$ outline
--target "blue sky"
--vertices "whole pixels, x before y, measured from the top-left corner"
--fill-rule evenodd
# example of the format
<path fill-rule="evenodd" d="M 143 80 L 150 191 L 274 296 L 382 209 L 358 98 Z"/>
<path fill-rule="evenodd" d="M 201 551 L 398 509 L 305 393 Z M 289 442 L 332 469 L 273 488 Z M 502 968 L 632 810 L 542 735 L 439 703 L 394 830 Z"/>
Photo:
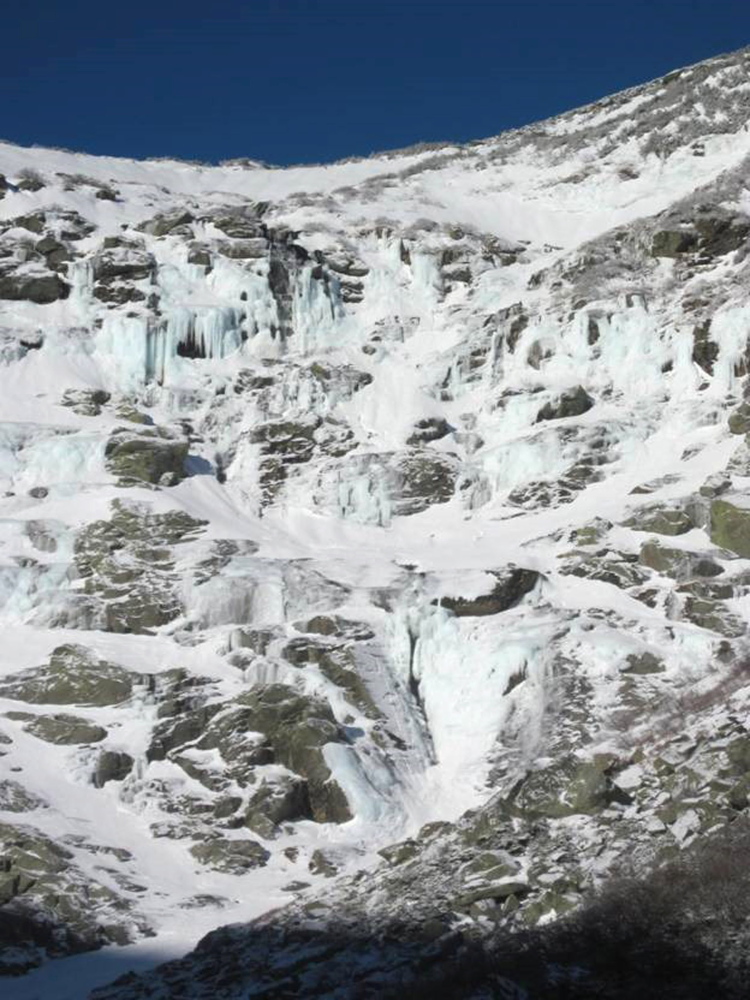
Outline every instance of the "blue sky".
<path fill-rule="evenodd" d="M 213 161 L 242 155 L 281 164 L 323 161 L 426 141 L 480 138 L 563 111 L 701 59 L 750 44 L 749 0 L 557 0 L 431 0 L 348 0 L 128 0 L 127 5 L 88 0 L 17 2 L 5 6 L 0 21 L 1 138 L 24 144 L 55 145 L 96 153 L 144 157 L 166 155 Z"/>

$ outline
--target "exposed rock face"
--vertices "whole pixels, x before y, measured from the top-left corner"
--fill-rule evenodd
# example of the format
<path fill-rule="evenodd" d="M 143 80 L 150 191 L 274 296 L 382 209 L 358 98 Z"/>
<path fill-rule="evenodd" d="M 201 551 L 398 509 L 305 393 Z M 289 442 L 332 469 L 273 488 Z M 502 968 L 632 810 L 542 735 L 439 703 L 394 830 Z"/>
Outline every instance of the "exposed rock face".
<path fill-rule="evenodd" d="M 59 844 L 32 826 L 4 824 L 0 825 L 0 842 L 4 864 L 0 887 L 0 941 L 3 956 L 0 968 L 3 975 L 19 975 L 41 964 L 45 959 L 97 948 L 110 943 L 125 944 L 150 930 L 129 901 L 125 901 L 103 883 L 90 880 L 75 863 L 73 850 Z"/>
<path fill-rule="evenodd" d="M 107 442 L 105 453 L 108 469 L 126 483 L 133 480 L 154 484 L 173 485 L 183 478 L 185 473 L 184 467 L 188 452 L 188 442 L 160 437 L 157 432 L 145 428 L 140 434 L 133 434 L 125 430 L 118 431 Z"/>
<path fill-rule="evenodd" d="M 451 428 L 444 418 L 426 418 L 416 422 L 415 427 L 413 432 L 407 440 L 407 444 L 413 447 L 439 440 L 447 436 L 450 432 Z"/>
<path fill-rule="evenodd" d="M 69 285 L 56 274 L 50 273 L 35 269 L 26 271 L 21 273 L 4 271 L 0 267 L 0 299 L 22 301 L 28 301 L 38 304 L 48 304 L 68 297 L 69 291 Z"/>
<path fill-rule="evenodd" d="M 594 401 L 581 385 L 561 394 L 557 400 L 546 403 L 539 412 L 537 416 L 537 422 L 548 420 L 579 416 L 587 412 L 593 407 Z"/>
<path fill-rule="evenodd" d="M 249 840 L 215 840 L 195 845 L 191 850 L 191 854 L 204 865 L 219 871 L 231 874 L 241 874 L 249 870 L 263 866 L 270 855 L 259 842 Z"/>
<path fill-rule="evenodd" d="M 195 219 L 191 212 L 178 210 L 171 213 L 159 215 L 152 219 L 140 224 L 137 228 L 141 231 L 157 237 L 172 235 L 187 236 L 192 235 L 192 231 L 188 228 Z"/>
<path fill-rule="evenodd" d="M 689 531 L 695 526 L 694 520 L 689 511 L 682 508 L 655 505 L 650 507 L 643 508 L 635 515 L 625 522 L 628 527 L 632 527 L 639 531 L 645 531 L 668 536 L 679 536 Z"/>
<path fill-rule="evenodd" d="M 107 706 L 121 703 L 130 697 L 137 676 L 104 661 L 98 661 L 85 646 L 63 645 L 53 650 L 48 665 L 17 673 L 0 686 L 0 693 L 4 696 L 32 704 L 45 705 L 64 705 Z"/>
<path fill-rule="evenodd" d="M 727 499 L 716 499 L 711 506 L 711 517 L 710 526 L 711 540 L 716 544 L 730 550 L 743 558 L 750 558 L 750 510 Z"/>
<path fill-rule="evenodd" d="M 115 501 L 111 520 L 94 521 L 77 537 L 74 547 L 75 565 L 82 582 L 82 593 L 75 593 L 60 613 L 59 621 L 78 628 L 99 627 L 111 632 L 145 634 L 175 619 L 181 611 L 172 547 L 193 539 L 204 524 L 182 512 L 151 514 L 145 506 Z"/>
<path fill-rule="evenodd" d="M 83 719 L 65 714 L 55 714 L 32 718 L 24 728 L 28 732 L 40 739 L 50 743 L 66 745 L 71 744 L 87 744 L 99 742 L 106 738 L 107 734 L 106 730 L 96 724 L 92 724 Z"/>
<path fill-rule="evenodd" d="M 93 784 L 98 788 L 102 788 L 108 781 L 120 781 L 124 779 L 131 773 L 134 763 L 133 759 L 128 753 L 105 750 L 97 758 L 96 767 L 92 778 Z"/>
<path fill-rule="evenodd" d="M 710 578 L 720 575 L 724 572 L 723 568 L 709 558 L 700 556 L 684 550 L 663 546 L 654 540 L 642 544 L 639 559 L 640 563 L 659 572 L 679 580 L 686 580 L 695 577 Z"/>
<path fill-rule="evenodd" d="M 557 119 L 471 145 L 418 149 L 288 173 L 245 162 L 217 166 L 91 159 L 33 149 L 1 148 L 0 321 L 0 810 L 3 822 L 0 970 L 17 974 L 49 958 L 184 925 L 216 928 L 188 958 L 98 991 L 106 999 L 289 997 L 450 995 L 456 970 L 492 970 L 471 997 L 583 995 L 607 942 L 586 947 L 587 906 L 606 905 L 613 873 L 628 869 L 636 878 L 617 928 L 677 928 L 665 953 L 706 955 L 724 977 L 702 993 L 726 997 L 741 968 L 746 910 L 721 930 L 703 887 L 683 894 L 701 915 L 698 939 L 685 932 L 694 916 L 653 909 L 641 887 L 697 877 L 691 858 L 742 828 L 750 808 L 749 678 L 745 664 L 750 590 L 750 409 L 750 223 L 747 213 L 748 51 L 710 61 Z M 630 977 L 646 960 L 624 948 L 617 960 Z M 615 998 L 606 976 L 585 995 Z M 519 211 L 487 211 L 509 197 Z"/>
<path fill-rule="evenodd" d="M 332 777 L 321 750 L 327 744 L 343 741 L 344 737 L 327 705 L 300 697 L 293 690 L 276 685 L 240 697 L 237 701 L 239 708 L 214 720 L 198 743 L 198 748 L 219 750 L 239 781 L 250 780 L 246 768 L 251 767 L 256 754 L 251 748 L 249 761 L 246 750 L 236 744 L 236 733 L 246 731 L 263 733 L 271 758 L 306 779 L 311 818 L 321 822 L 344 822 L 351 818 L 344 794 Z M 250 806 L 258 809 L 257 801 Z"/>
<path fill-rule="evenodd" d="M 497 582 L 490 592 L 475 598 L 444 596 L 433 602 L 452 611 L 457 617 L 472 617 L 498 614 L 514 606 L 535 587 L 540 578 L 536 571 L 511 567 L 501 573 L 494 573 Z"/>

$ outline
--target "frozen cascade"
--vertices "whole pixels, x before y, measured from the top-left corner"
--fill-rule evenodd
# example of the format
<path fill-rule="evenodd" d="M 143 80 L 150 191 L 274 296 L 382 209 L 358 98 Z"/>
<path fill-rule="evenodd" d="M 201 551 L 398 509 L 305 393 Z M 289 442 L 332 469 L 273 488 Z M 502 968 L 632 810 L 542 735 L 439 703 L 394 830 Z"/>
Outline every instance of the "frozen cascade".
<path fill-rule="evenodd" d="M 87 318 L 91 307 L 94 278 L 94 266 L 92 260 L 75 260 L 70 262 L 68 270 L 68 279 L 70 283 L 70 305 Z"/>
<path fill-rule="evenodd" d="M 241 310 L 228 307 L 198 310 L 186 308 L 172 310 L 164 323 L 156 329 L 150 328 L 147 335 L 146 362 L 146 378 L 155 380 L 161 384 L 166 382 L 175 369 L 180 370 L 182 359 L 221 359 L 239 348 L 243 341 L 241 326 L 243 315 Z"/>
<path fill-rule="evenodd" d="M 96 351 L 95 356 L 102 368 L 108 384 L 116 386 L 122 391 L 136 391 L 144 386 L 148 376 L 147 361 L 150 322 L 142 317 L 131 317 L 112 313 L 105 317 L 96 339 Z"/>
<path fill-rule="evenodd" d="M 324 749 L 324 757 L 335 779 L 344 791 L 356 821 L 361 824 L 385 823 L 397 835 L 403 822 L 403 815 L 398 798 L 393 793 L 398 780 L 393 768 L 382 755 L 376 753 L 358 754 L 353 747 L 330 743 Z"/>
<path fill-rule="evenodd" d="M 194 359 L 222 359 L 239 348 L 243 341 L 241 329 L 243 310 L 228 307 L 198 309 L 184 308 L 172 310 L 166 320 L 157 324 L 141 317 L 106 316 L 97 339 L 98 356 L 110 379 L 123 390 L 135 390 L 151 380 L 164 384 L 188 373 Z"/>
<path fill-rule="evenodd" d="M 68 486 L 82 482 L 100 482 L 104 476 L 104 435 L 93 433 L 71 433 L 59 428 L 48 428 L 45 432 L 36 425 L 3 423 L 0 427 L 0 484 L 14 492 L 25 492 L 34 487 L 56 487 L 58 492 Z"/>
<path fill-rule="evenodd" d="M 437 259 L 433 253 L 415 251 L 411 255 L 412 279 L 412 286 L 420 295 L 423 301 L 423 308 L 430 310 L 437 305 L 442 289 L 442 281 Z"/>
<path fill-rule="evenodd" d="M 17 565 L 0 565 L 0 616 L 9 622 L 19 619 L 27 621 L 32 620 L 42 624 L 53 617 L 64 601 L 64 592 L 68 589 L 70 578 L 70 567 L 68 562 L 59 562 L 48 564 L 38 564 L 32 561 Z"/>
<path fill-rule="evenodd" d="M 388 471 L 384 466 L 380 456 L 375 456 L 355 456 L 354 460 L 342 470 L 336 471 L 336 499 L 339 516 L 364 524 L 374 524 L 386 528 L 391 522 L 392 506 L 388 484 Z"/>
<path fill-rule="evenodd" d="M 101 434 L 80 434 L 63 434 L 36 441 L 24 450 L 22 468 L 13 480 L 13 487 L 18 491 L 26 491 L 36 486 L 54 487 L 57 494 L 73 492 L 81 482 L 101 482 L 105 474 L 104 463 L 105 437 Z"/>
<path fill-rule="evenodd" d="M 293 278 L 292 305 L 292 331 L 298 339 L 298 345 L 289 345 L 299 349 L 293 353 L 307 354 L 337 346 L 336 335 L 343 316 L 343 311 L 337 282 L 325 283 L 313 277 L 313 268 L 305 265 Z"/>
<path fill-rule="evenodd" d="M 414 640 L 411 671 L 418 690 L 440 771 L 466 782 L 467 803 L 479 794 L 488 770 L 488 760 L 515 705 L 512 680 L 535 671 L 537 662 L 544 659 L 544 643 L 537 630 L 528 625 L 512 630 L 507 623 L 495 624 L 488 620 L 454 617 L 441 608 L 426 606 L 420 616 L 411 615 Z M 543 685 L 529 685 L 524 697 L 534 700 L 543 696 Z"/>
<path fill-rule="evenodd" d="M 250 559 L 238 558 L 230 563 L 224 575 L 217 576 L 203 583 L 185 582 L 185 605 L 190 607 L 201 628 L 211 628 L 222 625 L 274 626 L 284 621 L 284 595 L 285 587 L 281 572 L 278 567 Z"/>

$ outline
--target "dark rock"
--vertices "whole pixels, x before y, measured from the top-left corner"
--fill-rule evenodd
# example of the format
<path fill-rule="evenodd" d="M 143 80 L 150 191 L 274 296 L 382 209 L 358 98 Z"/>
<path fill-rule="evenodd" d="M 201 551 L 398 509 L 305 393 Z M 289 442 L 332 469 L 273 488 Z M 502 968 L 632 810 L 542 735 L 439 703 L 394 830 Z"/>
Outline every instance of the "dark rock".
<path fill-rule="evenodd" d="M 117 633 L 149 634 L 152 630 L 173 620 L 183 612 L 172 556 L 171 547 L 194 539 L 205 524 L 180 511 L 153 514 L 146 505 L 114 501 L 111 519 L 92 522 L 76 537 L 74 548 L 75 565 L 84 584 L 72 602 L 71 612 L 75 627 L 81 627 L 81 614 L 94 627 Z M 64 611 L 56 623 L 64 627 L 69 620 Z"/>
<path fill-rule="evenodd" d="M 96 284 L 92 291 L 93 296 L 100 301 L 115 306 L 121 306 L 130 303 L 146 301 L 147 295 L 141 290 L 126 284 L 118 283 L 111 284 Z"/>
<path fill-rule="evenodd" d="M 48 665 L 22 671 L 4 678 L 0 686 L 0 693 L 5 696 L 31 704 L 77 705 L 86 706 L 108 706 L 120 704 L 130 698 L 134 682 L 140 677 L 103 660 L 99 660 L 84 646 L 66 644 L 58 647 L 51 653 Z"/>
<path fill-rule="evenodd" d="M 343 276 L 351 278 L 360 278 L 365 276 L 369 273 L 369 269 L 363 262 L 352 256 L 345 253 L 323 253 L 318 250 L 315 254 L 315 258 L 319 263 L 327 265 L 330 271 Z"/>
<path fill-rule="evenodd" d="M 547 402 L 540 410 L 535 421 L 540 422 L 548 420 L 579 416 L 585 413 L 593 407 L 594 402 L 583 387 L 579 385 L 561 394 L 556 401 Z"/>
<path fill-rule="evenodd" d="M 451 431 L 451 427 L 444 418 L 433 418 L 420 419 L 414 426 L 414 430 L 407 440 L 408 446 L 417 446 L 441 439 L 448 435 Z"/>
<path fill-rule="evenodd" d="M 187 262 L 191 264 L 200 265 L 209 268 L 212 266 L 212 260 L 210 252 L 204 246 L 193 244 L 188 251 Z"/>
<path fill-rule="evenodd" d="M 252 239 L 236 240 L 231 242 L 227 241 L 220 242 L 216 244 L 216 249 L 219 254 L 230 259 L 243 260 L 262 259 L 267 255 L 269 245 L 267 240 L 261 237 L 257 239 Z"/>
<path fill-rule="evenodd" d="M 164 760 L 173 751 L 195 742 L 206 734 L 210 722 L 220 709 L 221 705 L 209 705 L 194 708 L 174 718 L 168 718 L 157 724 L 152 733 L 151 742 L 145 754 L 148 761 Z"/>
<path fill-rule="evenodd" d="M 105 458 L 108 470 L 113 474 L 125 480 L 135 480 L 155 484 L 163 482 L 165 477 L 169 477 L 169 486 L 179 481 L 185 476 L 185 462 L 188 452 L 188 444 L 185 440 L 162 437 L 156 433 L 145 430 L 141 433 L 137 434 L 116 430 L 107 443 L 105 450 Z"/>
<path fill-rule="evenodd" d="M 655 233 L 652 240 L 651 252 L 653 257 L 668 257 L 675 258 L 696 248 L 698 240 L 694 232 L 683 230 L 663 230 Z"/>
<path fill-rule="evenodd" d="M 365 641 L 374 637 L 374 633 L 366 624 L 335 616 L 319 615 L 312 618 L 298 628 L 302 631 L 320 635 L 329 636 L 348 640 Z"/>
<path fill-rule="evenodd" d="M 657 504 L 640 509 L 624 522 L 625 525 L 639 531 L 646 531 L 669 536 L 674 536 L 686 533 L 695 527 L 694 519 L 689 510 L 678 506 L 670 506 Z"/>
<path fill-rule="evenodd" d="M 206 866 L 215 870 L 232 874 L 241 874 L 250 870 L 265 866 L 270 856 L 269 852 L 257 841 L 247 839 L 231 840 L 217 839 L 194 845 L 190 848 L 190 852 L 195 859 Z"/>
<path fill-rule="evenodd" d="M 616 787 L 606 773 L 606 766 L 596 761 L 582 763 L 573 757 L 567 757 L 547 767 L 532 771 L 521 781 L 512 798 L 512 805 L 526 816 L 556 818 L 580 814 L 595 814 L 614 801 L 622 801 L 624 793 Z"/>
<path fill-rule="evenodd" d="M 176 229 L 182 227 L 188 226 L 196 219 L 190 211 L 176 211 L 171 213 L 157 215 L 152 219 L 146 221 L 140 224 L 136 227 L 138 231 L 144 232 L 156 237 L 161 237 L 169 235 Z"/>
<path fill-rule="evenodd" d="M 395 866 L 402 864 L 411 860 L 419 854 L 420 846 L 417 841 L 408 838 L 407 840 L 396 843 L 379 850 L 377 853 L 387 861 L 390 865 Z"/>
<path fill-rule="evenodd" d="M 132 903 L 88 876 L 74 864 L 72 853 L 33 827 L 0 824 L 0 854 L 3 860 L 0 875 L 0 975 L 20 975 L 41 964 L 47 957 L 54 958 L 95 949 L 110 943 L 127 944 L 132 942 L 136 934 L 150 933 L 150 929 L 134 910 Z"/>
<path fill-rule="evenodd" d="M 248 744 L 238 740 L 237 734 L 251 732 L 264 734 L 264 743 L 273 749 L 274 760 L 306 779 L 312 816 L 318 822 L 346 822 L 352 817 L 345 796 L 332 777 L 322 751 L 326 743 L 346 741 L 343 732 L 337 724 L 329 707 L 325 702 L 304 696 L 284 685 L 277 684 L 251 691 L 236 700 L 237 710 L 223 716 L 210 727 L 198 745 L 203 749 L 218 748 L 225 760 L 241 774 L 254 765 L 247 757 Z"/>
<path fill-rule="evenodd" d="M 261 217 L 265 208 L 261 202 L 255 206 L 242 207 L 235 209 L 225 209 L 213 215 L 210 219 L 214 226 L 227 236 L 234 239 L 247 240 L 267 237 L 267 227 L 261 221 Z"/>
<path fill-rule="evenodd" d="M 744 558 L 750 558 L 750 509 L 744 505 L 744 497 L 733 502 L 727 499 L 716 499 L 711 503 L 710 522 L 710 538 L 713 543 L 729 550 Z"/>
<path fill-rule="evenodd" d="M 104 251 L 96 255 L 93 261 L 95 281 L 106 283 L 115 279 L 136 281 L 150 279 L 157 267 L 154 258 L 141 249 L 131 246 L 126 246 Z"/>
<path fill-rule="evenodd" d="M 87 744 L 99 742 L 106 738 L 108 732 L 99 726 L 77 717 L 62 714 L 46 716 L 37 716 L 23 728 L 39 739 L 58 745 L 70 745 Z"/>
<path fill-rule="evenodd" d="M 488 322 L 503 332 L 505 344 L 509 352 L 513 353 L 522 334 L 529 324 L 529 318 L 522 303 L 518 302 L 499 311 L 492 316 Z"/>
<path fill-rule="evenodd" d="M 492 573 L 497 582 L 490 593 L 469 599 L 460 597 L 444 596 L 431 602 L 452 611 L 457 617 L 468 617 L 492 615 L 500 613 L 514 606 L 535 587 L 541 576 L 536 571 L 510 566 L 506 571 Z"/>
<path fill-rule="evenodd" d="M 699 597 L 689 596 L 685 598 L 682 610 L 682 617 L 700 627 L 730 638 L 738 638 L 744 635 L 747 629 L 744 620 L 732 613 L 719 601 Z"/>
<path fill-rule="evenodd" d="M 745 244 L 750 234 L 750 225 L 746 218 L 716 215 L 712 217 L 699 217 L 694 223 L 699 235 L 701 255 L 711 258 L 722 256 L 739 249 Z"/>
<path fill-rule="evenodd" d="M 131 771 L 134 764 L 133 758 L 128 753 L 104 750 L 99 754 L 92 780 L 95 787 L 100 788 L 110 781 L 122 781 Z"/>
<path fill-rule="evenodd" d="M 446 503 L 453 498 L 458 480 L 459 464 L 455 455 L 420 451 L 413 451 L 398 457 L 395 463 L 395 470 L 397 478 L 394 491 L 394 509 L 396 513 L 403 515 L 418 513 L 435 504 Z"/>
<path fill-rule="evenodd" d="M 322 875 L 327 878 L 332 877 L 338 873 L 338 867 L 331 857 L 324 851 L 320 849 L 316 849 L 313 853 L 310 861 L 308 865 L 308 870 L 313 874 Z"/>
<path fill-rule="evenodd" d="M 692 360 L 697 364 L 708 374 L 712 374 L 719 352 L 719 345 L 709 337 L 711 324 L 710 319 L 694 327 L 693 333 L 693 343 Z"/>
<path fill-rule="evenodd" d="M 0 299 L 19 301 L 29 301 L 39 304 L 48 304 L 68 297 L 70 289 L 68 284 L 56 274 L 42 271 L 6 271 L 0 273 Z"/>
<path fill-rule="evenodd" d="M 25 216 L 16 217 L 11 222 L 13 226 L 26 229 L 31 232 L 40 235 L 44 232 L 46 224 L 46 215 L 44 211 L 39 211 Z"/>
<path fill-rule="evenodd" d="M 689 551 L 662 546 L 656 541 L 649 541 L 642 545 L 638 561 L 643 565 L 678 580 L 686 580 L 696 576 L 701 577 L 714 577 L 723 573 L 723 568 L 708 558 Z"/>
<path fill-rule="evenodd" d="M 248 801 L 244 822 L 247 827 L 264 838 L 269 839 L 278 835 L 280 824 L 304 820 L 312 820 L 314 816 L 310 801 L 308 784 L 305 780 L 291 776 L 274 782 L 264 782 Z"/>
<path fill-rule="evenodd" d="M 732 434 L 743 435 L 750 432 L 750 403 L 744 402 L 728 416 L 728 425 Z"/>
<path fill-rule="evenodd" d="M 649 652 L 645 652 L 640 654 L 630 654 L 626 659 L 626 666 L 621 672 L 625 674 L 646 675 L 661 673 L 665 670 L 664 663 L 660 658 Z"/>

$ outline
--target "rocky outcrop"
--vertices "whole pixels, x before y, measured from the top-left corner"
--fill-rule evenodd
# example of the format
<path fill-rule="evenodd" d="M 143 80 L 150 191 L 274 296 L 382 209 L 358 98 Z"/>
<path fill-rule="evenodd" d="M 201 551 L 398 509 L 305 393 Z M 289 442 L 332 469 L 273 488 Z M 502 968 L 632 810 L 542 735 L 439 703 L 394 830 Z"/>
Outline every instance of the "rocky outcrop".
<path fill-rule="evenodd" d="M 447 609 L 458 617 L 475 617 L 499 614 L 516 605 L 524 596 L 532 591 L 541 579 L 540 574 L 532 570 L 515 567 L 510 567 L 504 570 L 492 573 L 497 581 L 490 592 L 476 597 L 468 598 L 445 595 L 431 602 Z"/>
<path fill-rule="evenodd" d="M 198 743 L 199 748 L 218 749 L 227 763 L 230 773 L 239 781 L 247 781 L 255 760 L 254 747 L 237 745 L 235 735 L 238 731 L 263 733 L 265 746 L 270 749 L 271 759 L 283 765 L 306 780 L 312 818 L 319 822 L 345 822 L 352 817 L 345 796 L 331 775 L 322 752 L 324 745 L 334 742 L 345 742 L 345 738 L 330 709 L 325 703 L 303 697 L 283 685 L 274 685 L 239 697 L 230 711 L 214 720 Z"/>
<path fill-rule="evenodd" d="M 95 769 L 91 779 L 96 788 L 100 788 L 111 781 L 123 781 L 131 772 L 135 762 L 129 754 L 120 751 L 104 750 L 98 756 Z"/>
<path fill-rule="evenodd" d="M 47 742 L 62 745 L 73 745 L 88 744 L 100 742 L 106 738 L 107 732 L 104 728 L 80 718 L 65 714 L 58 714 L 33 717 L 27 716 L 23 713 L 16 713 L 17 718 L 28 717 L 30 721 L 24 726 L 25 730 L 38 738 Z"/>
<path fill-rule="evenodd" d="M 100 882 L 93 881 L 75 864 L 73 851 L 59 844 L 32 826 L 18 825 L 0 824 L 0 844 L 2 849 L 3 869 L 0 879 L 0 975 L 19 975 L 39 965 L 46 959 L 98 948 L 106 944 L 126 944 L 150 930 L 129 899 L 120 896 Z"/>
<path fill-rule="evenodd" d="M 453 497 L 457 486 L 459 471 L 459 463 L 451 454 L 431 454 L 426 451 L 415 451 L 395 456 L 392 467 L 394 479 L 393 486 L 393 512 L 399 515 L 408 515 L 422 512 L 435 504 L 448 503 Z"/>
<path fill-rule="evenodd" d="M 642 543 L 639 559 L 640 564 L 678 580 L 687 580 L 694 577 L 711 578 L 721 575 L 724 571 L 722 566 L 707 557 L 684 550 L 667 547 L 660 544 L 656 540 Z"/>
<path fill-rule="evenodd" d="M 624 522 L 626 526 L 633 528 L 638 531 L 646 531 L 661 535 L 676 536 L 686 533 L 696 526 L 693 515 L 690 510 L 678 505 L 665 505 L 657 504 L 642 508 Z"/>
<path fill-rule="evenodd" d="M 74 547 L 75 564 L 82 583 L 80 591 L 68 597 L 54 622 L 72 627 L 96 627 L 119 633 L 150 634 L 153 630 L 175 619 L 182 611 L 171 547 L 195 539 L 204 524 L 179 511 L 153 515 L 144 505 L 115 501 L 112 506 L 112 519 L 93 522 L 77 536 Z"/>
<path fill-rule="evenodd" d="M 246 839 L 237 839 L 229 840 L 217 839 L 198 844 L 191 848 L 191 854 L 201 864 L 218 871 L 230 874 L 242 874 L 250 870 L 264 866 L 270 855 L 268 851 L 258 842 Z"/>
<path fill-rule="evenodd" d="M 182 211 L 178 210 L 173 212 L 159 215 L 138 225 L 136 228 L 140 231 L 156 237 L 177 236 L 184 238 L 192 238 L 192 230 L 189 226 L 196 220 L 190 211 Z"/>
<path fill-rule="evenodd" d="M 557 818 L 579 814 L 591 814 L 603 809 L 611 802 L 627 803 L 630 797 L 615 786 L 606 774 L 607 762 L 580 762 L 574 759 L 567 759 L 548 767 L 533 771 L 524 779 L 512 798 L 512 807 L 527 817 L 544 817 Z"/>
<path fill-rule="evenodd" d="M 594 405 L 594 401 L 581 385 L 563 393 L 555 400 L 547 402 L 540 410 L 537 415 L 536 422 L 542 422 L 548 420 L 567 418 L 579 416 L 589 411 Z"/>
<path fill-rule="evenodd" d="M 31 704 L 54 705 L 107 706 L 121 704 L 131 696 L 134 684 L 140 679 L 138 675 L 128 672 L 117 666 L 96 658 L 92 651 L 83 646 L 73 645 L 63 645 L 53 650 L 47 665 L 17 673 L 0 684 L 0 695 Z"/>
<path fill-rule="evenodd" d="M 34 268 L 19 270 L 0 267 L 0 299 L 19 301 L 28 301 L 41 305 L 49 304 L 68 297 L 69 293 L 69 285 L 56 274 Z"/>
<path fill-rule="evenodd" d="M 164 485 L 174 485 L 185 477 L 185 463 L 188 453 L 188 441 L 170 437 L 156 429 L 144 428 L 137 433 L 121 428 L 114 432 L 108 441 L 105 450 L 105 457 L 108 470 L 125 484 L 132 484 L 133 481 Z"/>
<path fill-rule="evenodd" d="M 712 542 L 735 553 L 744 558 L 750 558 L 750 508 L 746 509 L 743 498 L 732 498 L 730 499 L 722 498 L 714 500 L 711 505 L 710 516 L 710 535 Z"/>

